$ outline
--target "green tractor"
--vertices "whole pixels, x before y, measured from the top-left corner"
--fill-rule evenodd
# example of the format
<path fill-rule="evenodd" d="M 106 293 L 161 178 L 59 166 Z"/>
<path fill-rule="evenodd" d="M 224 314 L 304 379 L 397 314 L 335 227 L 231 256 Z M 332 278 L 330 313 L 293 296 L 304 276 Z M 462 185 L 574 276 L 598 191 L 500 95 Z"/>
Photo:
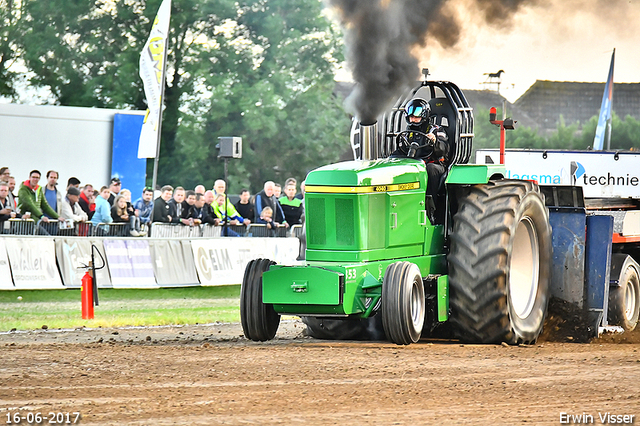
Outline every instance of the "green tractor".
<path fill-rule="evenodd" d="M 240 300 L 242 326 L 246 337 L 257 342 L 274 338 L 282 315 L 301 316 L 314 337 L 337 338 L 359 338 L 358 334 L 372 328 L 379 331 L 378 337 L 403 345 L 417 342 L 421 337 L 430 335 L 446 324 L 456 337 L 466 342 L 519 344 L 535 342 L 541 332 L 549 297 L 551 254 L 551 230 L 543 196 L 535 182 L 505 179 L 504 165 L 467 165 L 471 154 L 473 131 L 473 112 L 461 90 L 451 82 L 426 81 L 397 101 L 396 105 L 373 125 L 359 124 L 353 151 L 359 159 L 325 166 L 310 172 L 306 178 L 305 197 L 307 257 L 304 265 L 284 266 L 267 259 L 253 260 L 246 266 Z M 420 159 L 390 157 L 403 135 L 403 106 L 414 97 L 426 98 L 431 105 L 432 119 L 446 130 L 450 147 L 448 169 L 435 196 L 426 194 L 427 178 L 425 163 Z"/>

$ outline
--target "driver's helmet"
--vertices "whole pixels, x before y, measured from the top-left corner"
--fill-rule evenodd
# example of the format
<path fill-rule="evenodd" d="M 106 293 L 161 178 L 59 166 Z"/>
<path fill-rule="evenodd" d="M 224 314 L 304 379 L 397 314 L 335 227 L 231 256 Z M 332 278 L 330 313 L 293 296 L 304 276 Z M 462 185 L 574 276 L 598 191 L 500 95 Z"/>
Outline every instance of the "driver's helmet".
<path fill-rule="evenodd" d="M 430 114 L 431 109 L 429 103 L 423 99 L 419 98 L 413 98 L 405 107 L 405 119 L 408 124 L 422 124 L 427 121 Z M 409 120 L 411 116 L 420 118 L 420 121 L 417 123 L 413 123 Z"/>

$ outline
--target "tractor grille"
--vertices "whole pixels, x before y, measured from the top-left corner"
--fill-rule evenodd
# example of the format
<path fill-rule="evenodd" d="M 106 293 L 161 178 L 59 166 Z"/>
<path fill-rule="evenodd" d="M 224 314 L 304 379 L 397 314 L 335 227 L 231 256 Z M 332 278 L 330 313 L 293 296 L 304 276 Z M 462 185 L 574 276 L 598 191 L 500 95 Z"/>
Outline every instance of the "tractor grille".
<path fill-rule="evenodd" d="M 326 244 L 326 221 L 325 202 L 324 198 L 313 198 L 309 197 L 308 202 L 309 209 L 308 216 L 314 218 L 308 222 L 309 229 L 307 237 L 309 238 L 309 244 L 314 245 L 322 245 Z"/>
<path fill-rule="evenodd" d="M 336 234 L 336 244 L 343 246 L 351 246 L 355 243 L 354 230 L 354 207 L 353 198 L 337 198 L 335 201 L 335 212 Z"/>
<path fill-rule="evenodd" d="M 310 196 L 307 201 L 309 210 L 307 213 L 307 236 L 309 245 L 317 248 L 328 249 L 338 249 L 353 248 L 356 244 L 355 214 L 356 206 L 354 197 L 350 196 L 326 197 L 318 198 Z"/>

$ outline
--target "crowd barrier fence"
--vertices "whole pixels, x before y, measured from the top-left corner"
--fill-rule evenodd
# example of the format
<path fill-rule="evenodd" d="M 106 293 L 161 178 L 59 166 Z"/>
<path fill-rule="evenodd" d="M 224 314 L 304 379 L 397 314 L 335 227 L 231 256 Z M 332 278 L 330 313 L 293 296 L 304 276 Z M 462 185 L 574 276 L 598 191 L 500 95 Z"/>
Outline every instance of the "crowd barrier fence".
<path fill-rule="evenodd" d="M 303 226 L 299 224 L 296 224 L 291 227 L 291 236 L 293 237 L 300 238 L 303 234 Z"/>
<path fill-rule="evenodd" d="M 186 226 L 181 224 L 165 223 L 153 223 L 150 228 L 150 237 L 155 238 L 197 238 L 202 236 L 202 225 Z"/>
<path fill-rule="evenodd" d="M 269 229 L 266 224 L 235 225 L 220 225 L 214 226 L 209 224 L 201 225 L 188 225 L 169 223 L 154 223 L 149 226 L 143 225 L 143 231 L 151 238 L 214 238 L 222 236 L 259 237 L 299 237 L 302 233 L 302 225 L 294 225 L 290 227 L 282 225 L 275 229 Z M 129 237 L 131 229 L 129 223 L 107 223 L 77 222 L 73 223 L 66 221 L 51 220 L 47 222 L 30 219 L 10 219 L 6 222 L 2 233 L 14 235 L 32 236 L 36 235 L 55 236 L 69 236 L 92 237 L 98 236 L 119 237 Z"/>
<path fill-rule="evenodd" d="M 51 219 L 47 222 L 40 220 L 36 221 L 33 219 L 9 219 L 6 224 L 3 230 L 4 234 L 31 236 L 39 235 L 50 236 L 130 236 L 130 225 L 127 223 L 104 223 L 94 224 L 91 222 L 78 222 L 62 221 Z"/>
<path fill-rule="evenodd" d="M 280 264 L 291 265 L 299 263 L 300 240 L 296 238 L 227 238 L 223 237 L 163 238 L 135 238 L 84 236 L 29 236 L 3 235 L 0 239 L 0 290 L 80 288 L 82 278 L 91 259 L 92 249 L 95 254 L 96 268 L 105 264 L 104 268 L 95 271 L 98 288 L 151 288 L 200 285 L 209 286 L 240 284 L 247 264 L 250 260 L 258 258 L 269 258 Z"/>

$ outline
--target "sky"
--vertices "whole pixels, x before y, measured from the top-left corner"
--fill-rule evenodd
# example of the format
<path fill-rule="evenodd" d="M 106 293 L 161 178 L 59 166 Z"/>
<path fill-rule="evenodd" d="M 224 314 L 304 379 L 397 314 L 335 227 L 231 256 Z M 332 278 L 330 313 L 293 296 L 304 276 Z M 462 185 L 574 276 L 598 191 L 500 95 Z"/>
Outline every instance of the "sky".
<path fill-rule="evenodd" d="M 614 79 L 616 83 L 640 83 L 640 0 L 511 0 L 502 3 L 520 3 L 519 9 L 513 13 L 505 12 L 506 19 L 500 20 L 492 25 L 486 22 L 491 18 L 481 19 L 480 0 L 447 0 L 449 5 L 458 17 L 460 37 L 453 47 L 443 48 L 434 37 L 427 36 L 426 47 L 413 50 L 422 67 L 430 70 L 430 79 L 452 81 L 464 89 L 495 89 L 495 86 L 481 84 L 487 80 L 486 74 L 504 70 L 500 91 L 512 103 L 537 80 L 592 82 L 605 82 L 607 77 L 612 53 L 616 48 Z"/>
<path fill-rule="evenodd" d="M 616 49 L 614 79 L 616 83 L 640 83 L 640 0 L 402 0 L 408 3 L 412 1 L 428 6 L 441 2 L 444 8 L 454 15 L 459 28 L 459 37 L 453 46 L 443 47 L 437 40 L 449 38 L 432 32 L 427 35 L 424 47 L 414 49 L 412 53 L 419 59 L 419 67 L 430 69 L 430 79 L 452 81 L 464 89 L 495 89 L 496 85 L 485 85 L 486 74 L 504 70 L 501 81 L 500 93 L 513 103 L 537 80 L 592 82 L 604 82 L 607 78 L 612 52 Z M 41 92 L 22 88 L 24 103 L 35 97 L 47 97 Z M 337 76 L 337 80 L 351 80 L 350 73 L 342 70 Z M 435 17 L 429 24 L 431 28 L 442 19 Z M 382 5 L 399 0 L 379 0 Z M 493 19 L 498 6 L 500 19 Z M 335 2 L 348 2 L 357 0 L 328 0 Z M 361 0 L 364 5 L 375 0 Z"/>

